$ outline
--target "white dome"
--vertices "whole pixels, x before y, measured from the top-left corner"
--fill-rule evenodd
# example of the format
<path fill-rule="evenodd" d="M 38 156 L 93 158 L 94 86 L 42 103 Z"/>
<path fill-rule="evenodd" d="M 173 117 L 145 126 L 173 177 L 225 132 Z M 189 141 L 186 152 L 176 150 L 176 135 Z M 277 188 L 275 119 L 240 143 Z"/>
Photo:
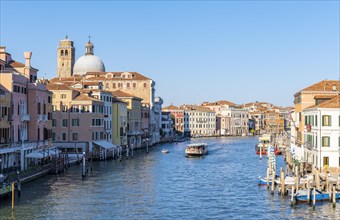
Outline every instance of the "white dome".
<path fill-rule="evenodd" d="M 100 58 L 94 55 L 93 55 L 87 54 L 89 55 L 84 55 L 79 58 L 75 63 L 73 71 L 73 74 L 81 75 L 85 75 L 87 71 L 88 72 L 105 72 L 105 68 L 104 64 Z"/>

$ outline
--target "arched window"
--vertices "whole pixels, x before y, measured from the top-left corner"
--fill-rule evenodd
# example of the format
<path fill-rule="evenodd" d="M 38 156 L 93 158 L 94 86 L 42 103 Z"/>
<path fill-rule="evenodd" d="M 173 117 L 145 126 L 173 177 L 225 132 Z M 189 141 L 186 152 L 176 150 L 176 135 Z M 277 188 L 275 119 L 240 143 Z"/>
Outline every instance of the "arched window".
<path fill-rule="evenodd" d="M 60 55 L 63 56 L 64 55 L 64 51 L 62 50 L 61 49 Z"/>
<path fill-rule="evenodd" d="M 65 56 L 68 56 L 68 50 L 65 50 Z"/>

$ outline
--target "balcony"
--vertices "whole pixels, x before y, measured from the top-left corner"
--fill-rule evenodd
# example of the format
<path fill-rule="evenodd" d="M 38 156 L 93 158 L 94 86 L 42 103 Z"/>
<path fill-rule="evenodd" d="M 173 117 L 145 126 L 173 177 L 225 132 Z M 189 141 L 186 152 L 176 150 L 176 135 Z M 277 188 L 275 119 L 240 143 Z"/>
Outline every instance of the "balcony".
<path fill-rule="evenodd" d="M 30 121 L 30 115 L 28 114 L 20 114 L 20 119 L 22 122 L 26 121 Z"/>
<path fill-rule="evenodd" d="M 313 146 L 312 143 L 308 142 L 305 142 L 304 144 L 305 148 L 306 148 L 311 151 L 313 150 Z"/>

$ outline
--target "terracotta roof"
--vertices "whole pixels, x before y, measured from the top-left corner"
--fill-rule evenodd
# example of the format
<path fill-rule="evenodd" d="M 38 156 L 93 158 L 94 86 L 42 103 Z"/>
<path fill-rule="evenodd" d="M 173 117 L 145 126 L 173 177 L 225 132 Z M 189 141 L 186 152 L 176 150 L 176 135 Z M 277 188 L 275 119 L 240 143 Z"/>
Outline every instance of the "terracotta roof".
<path fill-rule="evenodd" d="M 97 86 L 101 83 L 100 82 L 92 81 L 87 81 L 82 83 L 83 85 L 92 86 Z"/>
<path fill-rule="evenodd" d="M 200 105 L 203 106 L 210 106 L 223 105 L 236 106 L 236 104 L 225 100 L 219 100 L 221 101 L 211 102 L 204 102 Z"/>
<path fill-rule="evenodd" d="M 6 66 L 9 67 L 7 66 L 15 68 L 16 67 L 25 67 L 25 64 L 12 60 L 8 62 Z"/>
<path fill-rule="evenodd" d="M 339 91 L 340 87 L 340 81 L 338 80 L 323 80 L 321 81 L 303 89 L 300 91 Z M 333 86 L 335 86 L 334 89 L 336 90 L 333 90 Z"/>
<path fill-rule="evenodd" d="M 127 104 L 127 103 L 120 99 L 115 97 L 112 97 L 112 102 L 118 102 L 122 103 Z"/>
<path fill-rule="evenodd" d="M 72 90 L 70 87 L 64 84 L 60 83 L 58 83 L 50 84 L 52 83 L 46 85 L 47 90 Z"/>
<path fill-rule="evenodd" d="M 73 101 L 99 101 L 101 100 L 91 97 L 90 97 L 84 93 L 80 93 L 78 96 L 73 99 Z"/>
<path fill-rule="evenodd" d="M 333 94 L 335 95 L 316 95 L 315 94 L 314 99 L 331 99 L 335 97 L 337 95 Z"/>
<path fill-rule="evenodd" d="M 57 77 L 50 79 L 50 82 L 80 82 L 83 77 L 79 75 L 75 75 L 71 77 L 61 78 Z"/>
<path fill-rule="evenodd" d="M 136 72 L 88 72 L 87 71 L 86 76 L 95 76 L 100 75 L 101 79 L 108 80 L 146 80 L 150 79 Z M 131 78 L 121 78 L 121 75 L 124 73 L 129 73 L 133 75 L 133 77 Z M 106 75 L 109 74 L 110 73 L 114 76 L 111 78 L 106 78 Z M 92 78 L 87 78 L 89 79 L 93 78 L 91 77 Z M 97 79 L 97 78 L 98 77 L 94 78 Z M 105 74 L 105 78 L 104 76 Z M 119 78 L 116 78 L 117 77 Z"/>
<path fill-rule="evenodd" d="M 318 106 L 314 106 L 320 108 L 340 108 L 340 97 L 339 95 L 335 97 L 330 100 L 324 102 L 319 104 Z"/>
<path fill-rule="evenodd" d="M 124 92 L 120 90 L 114 90 L 116 91 L 112 91 L 112 95 L 119 98 L 136 98 L 142 100 L 141 98 L 134 96 L 131 94 Z"/>
<path fill-rule="evenodd" d="M 176 106 L 172 105 L 165 107 L 162 108 L 162 112 L 164 110 L 180 110 L 180 108 Z"/>
<path fill-rule="evenodd" d="M 216 112 L 206 107 L 194 105 L 183 105 L 179 107 L 182 109 L 189 110 L 194 110 L 206 112 Z"/>

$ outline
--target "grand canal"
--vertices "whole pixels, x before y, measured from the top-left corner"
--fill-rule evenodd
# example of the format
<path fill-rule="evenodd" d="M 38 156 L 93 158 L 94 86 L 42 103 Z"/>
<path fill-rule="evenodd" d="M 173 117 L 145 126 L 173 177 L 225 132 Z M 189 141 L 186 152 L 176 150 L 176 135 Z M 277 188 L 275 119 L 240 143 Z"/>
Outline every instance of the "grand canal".
<path fill-rule="evenodd" d="M 340 202 L 334 210 L 329 202 L 317 203 L 316 211 L 306 204 L 299 204 L 292 209 L 288 198 L 282 199 L 276 192 L 273 196 L 263 187 L 257 187 L 258 175 L 265 175 L 267 158 L 265 156 L 261 162 L 253 150 L 258 138 L 245 138 L 222 138 L 194 139 L 190 142 L 207 142 L 209 146 L 209 155 L 202 158 L 185 158 L 184 152 L 187 142 L 161 145 L 151 148 L 148 155 L 143 151 L 136 151 L 132 160 L 95 162 L 92 170 L 86 178 L 82 179 L 80 166 L 73 166 L 64 174 L 57 176 L 47 176 L 23 185 L 21 198 L 16 197 L 15 210 L 11 212 L 11 204 L 9 199 L 0 201 L 1 219 L 340 219 Z M 283 166 L 283 156 L 278 156 L 277 161 L 277 167 Z M 160 152 L 164 148 L 170 149 L 170 154 L 164 154 Z"/>

